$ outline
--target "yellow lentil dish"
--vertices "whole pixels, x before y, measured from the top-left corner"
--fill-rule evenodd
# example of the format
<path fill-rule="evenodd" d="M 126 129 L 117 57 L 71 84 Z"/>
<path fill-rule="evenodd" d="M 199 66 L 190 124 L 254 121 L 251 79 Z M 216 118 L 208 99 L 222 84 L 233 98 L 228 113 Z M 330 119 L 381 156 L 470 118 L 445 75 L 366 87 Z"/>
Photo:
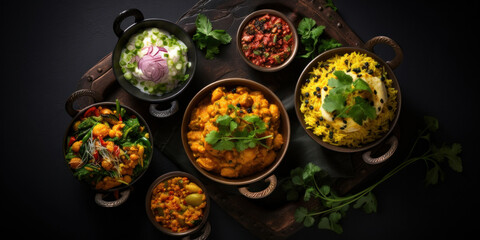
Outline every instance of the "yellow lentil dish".
<path fill-rule="evenodd" d="M 246 87 L 238 86 L 230 89 L 223 87 L 215 88 L 209 97 L 202 100 L 192 112 L 189 124 L 189 130 L 187 134 L 188 143 L 199 166 L 204 169 L 229 178 L 244 177 L 259 172 L 271 164 L 275 159 L 278 151 L 284 143 L 283 137 L 279 130 L 281 120 L 278 106 L 269 102 L 260 91 L 253 91 Z"/>
<path fill-rule="evenodd" d="M 150 207 L 154 215 L 155 221 L 159 222 L 164 227 L 169 229 L 174 232 L 184 232 L 200 224 L 203 218 L 206 205 L 206 197 L 202 189 L 196 184 L 192 182 L 186 177 L 173 177 L 158 184 L 153 190 L 152 194 Z"/>
<path fill-rule="evenodd" d="M 397 91 L 392 85 L 392 80 L 388 76 L 383 66 L 367 55 L 356 52 L 337 55 L 325 61 L 319 62 L 301 88 L 301 94 L 300 99 L 301 103 L 300 110 L 303 114 L 307 129 L 311 129 L 314 134 L 321 137 L 323 141 L 333 145 L 351 147 L 358 147 L 382 137 L 390 129 L 390 122 L 394 119 L 397 106 Z"/>

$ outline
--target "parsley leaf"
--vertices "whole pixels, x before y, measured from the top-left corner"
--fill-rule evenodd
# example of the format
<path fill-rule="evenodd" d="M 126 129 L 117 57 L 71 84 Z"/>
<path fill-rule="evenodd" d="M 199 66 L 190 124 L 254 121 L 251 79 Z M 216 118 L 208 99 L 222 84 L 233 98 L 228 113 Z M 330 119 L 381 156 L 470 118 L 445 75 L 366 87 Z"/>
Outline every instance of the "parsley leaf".
<path fill-rule="evenodd" d="M 308 18 L 303 18 L 299 23 L 298 28 L 297 26 L 297 31 L 300 36 L 300 41 L 303 45 L 305 49 L 305 53 L 298 57 L 304 58 L 315 57 L 317 53 L 320 53 L 326 50 L 341 46 L 342 45 L 333 39 L 328 40 L 320 39 L 320 37 L 324 32 L 325 26 L 321 25 L 316 26 L 315 20 Z M 320 40 L 320 46 L 317 51 L 315 51 Z"/>
<path fill-rule="evenodd" d="M 362 79 L 358 78 L 353 84 L 355 90 L 363 90 L 367 91 L 371 93 L 372 91 L 368 84 L 369 83 L 367 83 Z"/>
<path fill-rule="evenodd" d="M 214 130 L 205 135 L 205 141 L 212 145 L 216 144 L 220 139 L 221 137 L 220 133 L 217 131 Z"/>
<path fill-rule="evenodd" d="M 362 125 L 364 120 L 368 118 L 370 119 L 374 119 L 376 117 L 376 113 L 375 108 L 370 105 L 366 100 L 358 96 L 356 97 L 355 98 L 355 104 L 351 106 L 348 107 L 345 111 L 341 112 L 338 116 L 344 118 L 351 117 L 357 124 Z"/>
<path fill-rule="evenodd" d="M 340 47 L 343 45 L 336 40 L 332 38 L 330 39 L 321 39 L 318 48 L 318 53 L 321 53 L 328 50 Z"/>
<path fill-rule="evenodd" d="M 205 137 L 205 141 L 209 144 L 213 146 L 214 149 L 219 150 L 233 150 L 234 148 L 238 151 L 242 151 L 248 148 L 253 148 L 258 145 L 267 146 L 262 143 L 261 140 L 272 137 L 272 135 L 269 135 L 261 137 L 257 137 L 257 134 L 263 134 L 266 130 L 266 126 L 262 119 L 256 115 L 247 115 L 241 118 L 236 116 L 233 118 L 229 115 L 217 116 L 216 123 L 218 131 L 214 130 L 210 131 Z M 237 123 L 242 121 L 246 122 L 245 126 L 239 129 L 239 123 Z M 233 105 L 228 107 L 235 109 Z"/>
<path fill-rule="evenodd" d="M 337 111 L 338 112 L 343 112 L 344 108 L 345 108 L 344 104 L 346 100 L 345 96 L 344 96 L 341 94 L 330 94 L 326 97 L 325 98 L 322 107 L 327 111 L 332 113 L 333 112 Z"/>
<path fill-rule="evenodd" d="M 353 81 L 352 77 L 343 71 L 336 71 L 332 74 L 338 78 L 330 78 L 327 85 L 332 88 L 324 99 L 322 106 L 325 110 L 331 113 L 336 112 L 339 117 L 348 118 L 352 118 L 357 124 L 362 125 L 364 120 L 368 118 L 373 119 L 376 117 L 376 112 L 374 107 L 370 105 L 368 101 L 358 96 L 354 98 L 354 104 L 346 105 L 346 101 L 349 94 L 355 91 L 366 91 L 371 93 L 372 91 L 368 84 L 364 80 L 360 79 Z"/>
<path fill-rule="evenodd" d="M 198 14 L 196 21 L 197 33 L 203 33 L 204 35 L 208 35 L 212 30 L 212 26 L 209 20 L 206 16 L 202 14 Z"/>
<path fill-rule="evenodd" d="M 329 95 L 330 96 L 331 94 L 335 95 L 337 94 L 346 96 L 347 95 L 353 91 L 352 86 L 353 78 L 349 75 L 347 74 L 343 71 L 335 71 L 333 74 L 338 78 L 332 78 L 328 80 L 328 86 L 332 87 L 334 88 L 330 90 Z"/>
<path fill-rule="evenodd" d="M 213 59 L 215 55 L 220 52 L 219 47 L 220 45 L 225 44 L 223 45 L 230 43 L 232 38 L 225 30 L 221 30 L 219 29 L 213 30 L 212 24 L 206 16 L 202 14 L 198 14 L 195 24 L 197 29 L 195 34 L 194 34 L 192 39 L 196 42 L 197 47 L 201 50 L 206 49 L 206 53 L 205 57 L 208 59 Z"/>
<path fill-rule="evenodd" d="M 418 161 L 425 163 L 427 170 L 425 178 L 425 182 L 427 186 L 436 184 L 444 179 L 444 173 L 440 164 L 447 164 L 453 171 L 460 172 L 463 170 L 462 161 L 459 155 L 462 150 L 462 146 L 456 142 L 451 145 L 444 144 L 439 148 L 430 140 L 430 134 L 436 131 L 439 127 L 437 118 L 427 116 L 424 117 L 425 127 L 418 136 L 405 159 L 382 178 L 370 186 L 354 194 L 343 196 L 336 195 L 333 189 L 327 184 L 335 182 L 326 172 L 318 166 L 312 163 L 308 163 L 304 168 L 298 167 L 290 171 L 290 178 L 283 183 L 283 188 L 287 193 L 287 200 L 298 200 L 299 192 L 304 191 L 304 201 L 312 201 L 312 198 L 320 199 L 321 208 L 316 208 L 311 211 L 304 207 L 297 208 L 294 215 L 296 222 L 303 223 L 304 226 L 309 227 L 316 223 L 315 217 L 319 216 L 317 227 L 320 229 L 325 229 L 333 231 L 339 234 L 343 232 L 343 228 L 340 224 L 340 220 L 344 217 L 351 203 L 354 209 L 361 209 L 367 213 L 373 213 L 377 212 L 377 200 L 373 193 L 374 188 L 394 175 L 406 167 Z M 427 146 L 427 149 L 423 149 L 423 154 L 415 157 L 411 156 L 413 152 L 418 153 L 422 153 L 416 146 Z M 421 140 L 426 141 L 430 144 L 422 145 L 416 145 Z M 449 163 L 444 163 L 446 158 Z"/>
<path fill-rule="evenodd" d="M 300 41 L 301 39 L 301 43 L 305 46 L 306 53 L 305 54 L 300 56 L 300 57 L 305 58 L 307 58 L 311 56 L 314 52 L 320 36 L 325 28 L 325 26 L 319 26 L 315 27 L 316 23 L 314 19 L 308 18 L 303 18 L 300 22 L 297 29 L 298 32 L 301 36 Z"/>
<path fill-rule="evenodd" d="M 369 192 L 368 194 L 363 196 L 357 200 L 353 207 L 354 208 L 359 209 L 361 206 L 365 213 L 372 213 L 377 211 L 377 201 L 375 197 L 372 193 L 373 192 Z"/>

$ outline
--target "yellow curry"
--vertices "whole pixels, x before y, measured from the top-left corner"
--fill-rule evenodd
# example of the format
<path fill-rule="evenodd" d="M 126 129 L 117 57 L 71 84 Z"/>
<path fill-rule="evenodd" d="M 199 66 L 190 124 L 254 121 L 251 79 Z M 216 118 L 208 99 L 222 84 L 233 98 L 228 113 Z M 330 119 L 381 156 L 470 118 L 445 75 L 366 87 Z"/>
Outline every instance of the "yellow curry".
<path fill-rule="evenodd" d="M 269 102 L 260 91 L 252 91 L 246 87 L 239 86 L 228 90 L 224 87 L 217 87 L 210 96 L 202 100 L 192 112 L 191 119 L 188 126 L 190 131 L 187 133 L 188 143 L 199 166 L 206 170 L 219 174 L 224 177 L 233 178 L 244 177 L 260 171 L 271 164 L 275 159 L 277 152 L 282 146 L 284 142 L 282 134 L 278 132 L 280 125 L 280 114 L 278 106 Z"/>

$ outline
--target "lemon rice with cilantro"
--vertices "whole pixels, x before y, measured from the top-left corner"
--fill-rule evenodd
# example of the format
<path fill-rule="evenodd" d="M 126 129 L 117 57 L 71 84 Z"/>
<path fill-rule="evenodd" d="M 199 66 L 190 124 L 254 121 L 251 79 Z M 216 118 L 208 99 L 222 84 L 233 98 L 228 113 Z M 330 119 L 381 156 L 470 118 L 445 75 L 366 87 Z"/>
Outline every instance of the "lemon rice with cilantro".
<path fill-rule="evenodd" d="M 359 147 L 380 138 L 390 129 L 390 122 L 394 119 L 397 106 L 397 96 L 398 92 L 393 86 L 383 66 L 367 55 L 356 52 L 337 55 L 325 61 L 319 62 L 317 67 L 312 71 L 302 87 L 300 99 L 301 103 L 300 110 L 303 114 L 307 129 L 311 129 L 315 135 L 320 136 L 323 141 L 336 146 Z"/>

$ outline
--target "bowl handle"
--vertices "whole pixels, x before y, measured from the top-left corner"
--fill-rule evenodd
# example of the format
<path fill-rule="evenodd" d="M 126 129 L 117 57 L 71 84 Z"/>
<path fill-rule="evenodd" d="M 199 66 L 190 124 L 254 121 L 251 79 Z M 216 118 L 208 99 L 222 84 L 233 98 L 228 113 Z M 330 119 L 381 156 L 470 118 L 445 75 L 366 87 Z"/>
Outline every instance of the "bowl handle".
<path fill-rule="evenodd" d="M 269 195 L 273 192 L 276 187 L 277 183 L 277 179 L 275 175 L 271 175 L 271 176 L 265 179 L 265 182 L 269 182 L 269 186 L 263 190 L 258 192 L 253 192 L 249 191 L 247 187 L 242 187 L 238 189 L 240 193 L 246 197 L 253 199 L 258 199 L 263 198 Z"/>
<path fill-rule="evenodd" d="M 115 207 L 119 206 L 125 202 L 128 198 L 130 194 L 130 189 L 127 189 L 127 190 L 120 192 L 121 197 L 119 199 L 112 201 L 107 201 L 103 199 L 104 195 L 103 193 L 97 193 L 95 196 L 95 201 L 99 206 L 106 207 Z"/>
<path fill-rule="evenodd" d="M 68 114 L 72 117 L 76 116 L 77 113 L 78 115 L 79 110 L 77 110 L 73 107 L 73 103 L 79 98 L 88 96 L 93 98 L 95 102 L 97 102 L 101 101 L 101 97 L 94 91 L 89 89 L 80 89 L 71 94 L 69 98 L 67 100 L 65 104 L 65 109 Z"/>
<path fill-rule="evenodd" d="M 392 39 L 388 37 L 384 36 L 376 36 L 369 40 L 364 44 L 364 48 L 369 51 L 372 52 L 375 45 L 380 44 L 384 44 L 388 45 L 394 49 L 395 55 L 393 59 L 385 62 L 391 67 L 389 68 L 395 69 L 402 62 L 403 58 L 403 53 L 400 46 Z"/>
<path fill-rule="evenodd" d="M 121 22 L 127 18 L 127 17 L 134 16 L 135 18 L 135 23 L 137 23 L 145 19 L 141 11 L 137 9 L 132 8 L 132 9 L 125 10 L 118 15 L 115 19 L 113 25 L 113 29 L 118 38 L 119 38 L 123 35 L 124 31 L 124 30 L 121 29 Z"/>
<path fill-rule="evenodd" d="M 159 118 L 165 118 L 170 116 L 177 112 L 179 108 L 179 105 L 177 100 L 175 100 L 171 102 L 171 105 L 169 109 L 163 110 L 158 110 L 157 108 L 158 104 L 150 104 L 149 111 L 151 115 L 156 117 Z"/>
<path fill-rule="evenodd" d="M 209 222 L 207 222 L 201 231 L 202 231 L 202 234 L 199 236 L 193 239 L 194 240 L 206 240 L 210 234 L 211 230 L 211 226 Z M 184 237 L 183 236 L 182 240 L 191 240 L 191 239 L 190 235 L 188 235 Z"/>
<path fill-rule="evenodd" d="M 371 151 L 368 151 L 362 154 L 362 159 L 368 164 L 378 164 L 383 162 L 390 158 L 394 153 L 396 150 L 398 146 L 398 141 L 397 137 L 393 135 L 387 142 L 390 146 L 389 150 L 386 153 L 379 157 L 375 158 L 371 157 Z"/>

